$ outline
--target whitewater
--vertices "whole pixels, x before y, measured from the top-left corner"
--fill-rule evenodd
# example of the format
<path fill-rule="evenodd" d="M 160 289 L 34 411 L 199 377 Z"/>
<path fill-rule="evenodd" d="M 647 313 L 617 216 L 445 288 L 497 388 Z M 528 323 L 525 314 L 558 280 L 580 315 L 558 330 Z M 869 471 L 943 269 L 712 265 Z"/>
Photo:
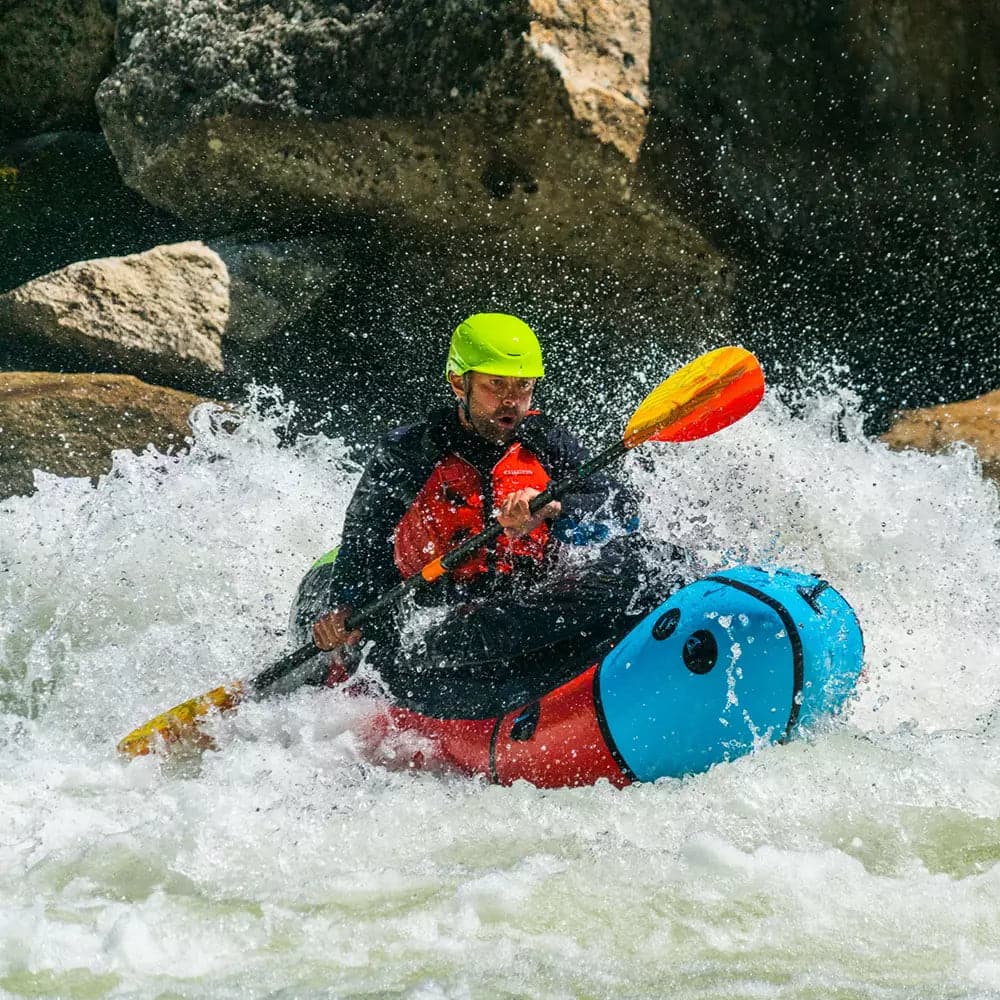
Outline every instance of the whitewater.
<path fill-rule="evenodd" d="M 217 685 L 258 671 L 286 650 L 288 612 L 298 581 L 313 560 L 333 546 L 359 469 L 343 441 L 315 434 L 284 447 L 291 407 L 259 391 L 238 414 L 203 405 L 192 417 L 192 448 L 182 455 L 120 453 L 98 485 L 39 474 L 34 496 L 0 501 L 0 997 L 238 998 L 919 998 L 1000 997 L 1000 638 L 997 492 L 965 447 L 940 456 L 892 452 L 865 434 L 859 398 L 833 383 L 804 396 L 774 392 L 742 422 L 700 442 L 642 448 L 623 467 L 642 492 L 645 530 L 686 546 L 707 569 L 748 561 L 820 573 L 853 603 L 866 634 L 866 678 L 844 715 L 785 746 L 769 747 L 702 775 L 630 787 L 542 791 L 521 782 L 512 788 L 365 759 L 352 730 L 369 705 L 335 690 L 309 689 L 250 705 L 213 724 L 217 750 L 172 760 L 118 758 L 115 741 L 152 715 Z"/>

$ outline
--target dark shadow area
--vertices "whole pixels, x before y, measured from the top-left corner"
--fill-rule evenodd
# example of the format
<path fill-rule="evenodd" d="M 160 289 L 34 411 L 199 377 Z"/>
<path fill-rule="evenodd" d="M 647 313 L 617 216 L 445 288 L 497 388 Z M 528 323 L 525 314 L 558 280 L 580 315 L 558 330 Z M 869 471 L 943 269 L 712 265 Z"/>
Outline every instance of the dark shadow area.
<path fill-rule="evenodd" d="M 195 238 L 191 228 L 181 221 L 158 210 L 124 185 L 102 133 L 53 132 L 9 143 L 0 148 L 0 166 L 6 173 L 0 185 L 0 292 L 7 291 L 31 279 L 79 260 L 105 256 L 119 256 L 146 250 L 157 244 Z"/>
<path fill-rule="evenodd" d="M 596 269 L 586 280 L 552 260 L 513 259 L 488 251 L 451 252 L 413 240 L 405 243 L 373 228 L 361 233 L 356 227 L 344 238 L 349 262 L 335 287 L 304 317 L 265 342 L 254 344 L 227 343 L 227 389 L 241 395 L 248 380 L 278 384 L 301 407 L 292 431 L 323 430 L 363 445 L 393 426 L 420 418 L 429 408 L 452 398 L 443 374 L 447 347 L 454 326 L 473 311 L 504 311 L 519 315 L 535 327 L 545 348 L 547 371 L 537 402 L 572 423 L 585 436 L 600 440 L 619 431 L 633 404 L 690 353 L 690 342 L 699 334 L 707 347 L 722 343 L 707 319 L 703 330 L 680 333 L 656 293 L 622 289 L 619 278 Z"/>
<path fill-rule="evenodd" d="M 866 409 L 871 434 L 884 430 L 895 410 L 972 397 L 1000 386 L 1000 258 L 996 126 L 990 127 L 989 82 L 977 79 L 975 66 L 953 72 L 957 90 L 941 97 L 941 67 L 928 62 L 925 89 L 907 91 L 901 68 L 916 72 L 882 35 L 848 8 L 802 2 L 780 18 L 756 4 L 733 2 L 720 9 L 707 0 L 653 4 L 651 86 L 654 109 L 643 154 L 644 179 L 665 202 L 675 204 L 741 266 L 730 324 L 734 338 L 759 354 L 766 367 L 780 363 L 784 376 L 808 381 L 817 370 L 843 364 Z M 955 37 L 975 59 L 978 43 L 954 20 Z M 907 24 L 914 37 L 902 39 L 917 51 L 918 30 L 931 30 L 916 18 Z M 901 60 L 893 77 L 879 59 Z"/>

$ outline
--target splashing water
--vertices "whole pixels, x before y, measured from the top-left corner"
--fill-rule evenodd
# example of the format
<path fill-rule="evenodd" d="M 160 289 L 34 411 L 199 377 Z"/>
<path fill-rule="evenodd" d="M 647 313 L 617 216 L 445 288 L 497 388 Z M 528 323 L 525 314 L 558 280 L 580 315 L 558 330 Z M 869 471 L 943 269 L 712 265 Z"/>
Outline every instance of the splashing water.
<path fill-rule="evenodd" d="M 830 388 L 787 405 L 772 395 L 743 422 L 703 442 L 645 449 L 629 458 L 628 472 L 643 491 L 646 529 L 688 547 L 707 569 L 738 561 L 777 563 L 822 574 L 854 603 L 866 633 L 868 678 L 844 717 L 785 747 L 770 747 L 701 776 L 615 791 L 608 786 L 547 792 L 374 766 L 359 754 L 351 729 L 364 706 L 325 689 L 249 705 L 218 724 L 220 750 L 189 761 L 118 760 L 114 741 L 147 717 L 210 686 L 254 672 L 283 651 L 289 603 L 308 564 L 333 545 L 358 471 L 341 442 L 318 437 L 278 448 L 291 411 L 259 391 L 241 419 L 205 407 L 195 414 L 192 450 L 181 456 L 121 453 L 98 485 L 39 475 L 36 495 L 0 502 L 0 994 L 77 997 L 849 997 L 1000 997 L 1000 722 L 992 715 L 1000 693 L 996 495 L 967 449 L 936 457 L 892 453 L 863 436 L 856 398 Z"/>

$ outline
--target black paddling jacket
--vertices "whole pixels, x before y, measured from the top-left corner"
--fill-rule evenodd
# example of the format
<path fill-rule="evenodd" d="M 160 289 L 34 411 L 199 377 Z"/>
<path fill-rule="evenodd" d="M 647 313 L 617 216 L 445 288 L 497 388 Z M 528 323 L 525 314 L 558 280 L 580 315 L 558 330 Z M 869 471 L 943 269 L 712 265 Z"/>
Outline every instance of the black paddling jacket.
<path fill-rule="evenodd" d="M 397 530 L 436 470 L 456 458 L 476 472 L 483 516 L 488 524 L 492 519 L 494 470 L 516 442 L 522 446 L 517 450 L 554 481 L 577 469 L 588 457 L 587 452 L 568 432 L 542 414 L 527 415 L 509 444 L 496 444 L 462 428 L 455 407 L 433 411 L 425 421 L 393 430 L 377 445 L 347 509 L 339 553 L 329 580 L 328 607 L 345 604 L 357 607 L 395 586 L 401 579 L 397 546 Z M 605 476 L 597 473 L 581 485 L 580 492 L 561 497 L 562 515 L 542 536 L 547 552 L 554 542 L 581 544 L 608 537 L 610 521 L 632 529 L 637 522 L 637 507 L 633 495 Z M 523 575 L 538 571 L 539 559 L 517 559 L 516 554 L 502 567 L 484 561 L 479 579 L 448 579 L 422 589 L 422 603 L 449 603 L 466 599 L 485 585 L 496 582 L 499 567 Z M 428 551 L 426 562 L 443 553 Z"/>

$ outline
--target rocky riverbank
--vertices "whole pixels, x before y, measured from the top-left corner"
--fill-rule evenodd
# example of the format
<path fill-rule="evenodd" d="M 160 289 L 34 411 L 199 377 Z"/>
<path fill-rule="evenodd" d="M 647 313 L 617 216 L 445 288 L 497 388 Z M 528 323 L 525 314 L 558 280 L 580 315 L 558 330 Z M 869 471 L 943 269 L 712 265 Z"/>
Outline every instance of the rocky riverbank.
<path fill-rule="evenodd" d="M 193 407 L 203 401 L 192 395 L 144 383 L 131 376 L 88 374 L 20 373 L 0 373 L 0 497 L 33 492 L 35 470 L 64 477 L 96 477 L 110 471 L 112 451 L 122 449 L 141 451 L 151 444 L 166 456 L 184 447 L 189 434 L 188 417 Z"/>
<path fill-rule="evenodd" d="M 125 374 L 204 397 L 238 398 L 249 381 L 276 382 L 301 403 L 305 421 L 360 440 L 420 410 L 439 385 L 441 348 L 457 319 L 480 308 L 517 312 L 537 326 L 552 358 L 551 403 L 625 396 L 636 372 L 654 376 L 701 349 L 738 341 L 771 362 L 836 359 L 871 393 L 877 413 L 976 395 L 999 384 L 996 257 L 1000 84 L 994 70 L 1000 15 L 971 0 L 945 11 L 927 1 L 830 9 L 797 1 L 780 24 L 739 0 L 705 4 L 654 0 L 521 0 L 504 4 L 278 1 L 261 7 L 222 0 L 152 0 L 15 3 L 0 18 L 0 309 L 0 369 Z M 35 453 L 5 424 L 7 450 Z M 575 412 L 600 424 L 595 405 L 580 401 Z M 77 433 L 67 410 L 53 432 Z"/>
<path fill-rule="evenodd" d="M 1000 483 L 1000 389 L 975 399 L 900 413 L 882 439 L 891 447 L 898 449 L 911 448 L 932 453 L 938 453 L 960 445 L 970 446 L 978 457 L 985 475 Z"/>

